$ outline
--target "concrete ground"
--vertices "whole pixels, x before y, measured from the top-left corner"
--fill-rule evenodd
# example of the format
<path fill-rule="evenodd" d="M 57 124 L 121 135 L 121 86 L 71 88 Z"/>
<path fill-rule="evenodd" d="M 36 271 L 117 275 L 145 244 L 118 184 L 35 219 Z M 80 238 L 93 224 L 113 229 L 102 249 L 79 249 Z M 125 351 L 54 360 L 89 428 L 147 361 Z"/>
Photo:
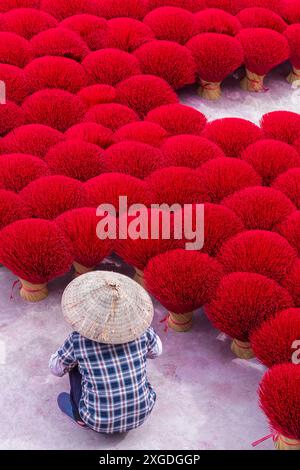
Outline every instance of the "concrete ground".
<path fill-rule="evenodd" d="M 160 321 L 165 315 L 163 308 L 157 305 L 154 326 L 162 338 L 164 350 L 162 357 L 149 362 L 148 371 L 150 380 L 157 392 L 158 398 L 152 415 L 142 427 L 123 436 L 106 437 L 78 427 L 62 415 L 56 405 L 56 398 L 59 392 L 68 390 L 68 378 L 55 378 L 48 371 L 48 359 L 65 338 L 70 330 L 61 315 L 60 300 L 63 289 L 71 279 L 71 274 L 50 283 L 50 295 L 45 301 L 35 304 L 25 303 L 20 299 L 17 286 L 11 295 L 15 277 L 2 266 L 0 272 L 0 392 L 1 423 L 0 428 L 0 449 L 159 449 L 251 449 L 251 443 L 268 433 L 268 425 L 257 404 L 257 387 L 265 369 L 254 360 L 242 361 L 234 357 L 230 350 L 230 340 L 211 327 L 202 312 L 196 312 L 193 330 L 187 333 L 164 332 L 164 326 Z M 266 83 L 271 89 L 264 94 L 254 95 L 240 91 L 234 79 L 228 80 L 224 87 L 223 98 L 217 103 L 205 102 L 196 96 L 193 90 L 183 91 L 182 101 L 203 111 L 210 120 L 228 116 L 244 117 L 257 123 L 263 113 L 278 109 L 300 111 L 300 90 L 293 90 L 283 79 L 283 69 L 277 69 Z M 274 444 L 269 440 L 260 445 L 258 449 L 272 449 Z M 107 264 L 104 269 L 124 270 L 123 266 L 112 266 Z"/>

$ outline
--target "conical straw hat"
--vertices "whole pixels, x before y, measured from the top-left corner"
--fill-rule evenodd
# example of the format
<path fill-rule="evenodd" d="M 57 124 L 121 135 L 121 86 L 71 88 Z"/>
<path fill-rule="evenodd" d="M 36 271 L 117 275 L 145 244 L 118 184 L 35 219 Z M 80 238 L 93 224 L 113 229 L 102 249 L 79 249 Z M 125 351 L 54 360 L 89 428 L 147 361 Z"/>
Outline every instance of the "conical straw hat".
<path fill-rule="evenodd" d="M 130 278 L 119 273 L 102 271 L 94 271 L 82 275 L 72 281 L 66 288 L 62 297 L 62 310 L 66 321 L 70 323 L 75 331 L 78 331 L 81 335 L 97 342 L 112 344 L 122 344 L 133 340 L 141 336 L 151 324 L 154 311 L 151 299 L 147 292 L 137 283 Z"/>

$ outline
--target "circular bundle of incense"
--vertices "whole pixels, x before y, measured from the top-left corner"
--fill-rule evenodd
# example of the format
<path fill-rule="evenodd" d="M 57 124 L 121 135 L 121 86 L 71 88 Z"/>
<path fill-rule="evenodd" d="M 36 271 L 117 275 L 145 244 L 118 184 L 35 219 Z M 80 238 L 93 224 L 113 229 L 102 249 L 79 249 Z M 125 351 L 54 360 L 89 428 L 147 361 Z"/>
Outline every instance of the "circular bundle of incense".
<path fill-rule="evenodd" d="M 17 153 L 30 154 L 42 158 L 45 156 L 49 148 L 64 140 L 63 134 L 57 130 L 47 126 L 39 124 L 27 124 L 19 127 L 17 126 L 1 140 L 1 149 L 2 153 Z M 4 105 L 1 105 L 0 111 Z"/>
<path fill-rule="evenodd" d="M 145 23 L 132 18 L 121 17 L 119 18 L 114 18 L 108 21 L 108 29 L 103 41 L 104 47 L 115 48 L 123 50 L 130 53 L 143 44 L 154 39 L 154 35 L 149 26 Z"/>
<path fill-rule="evenodd" d="M 50 171 L 46 163 L 39 158 L 28 154 L 15 154 L 6 154 L 0 155 L 0 187 L 16 192 L 19 192 L 31 182 L 41 177 L 49 175 Z"/>
<path fill-rule="evenodd" d="M 246 69 L 246 75 L 241 82 L 241 86 L 244 90 L 252 92 L 260 92 L 265 91 L 264 84 L 264 79 L 266 75 L 271 69 L 280 64 L 289 58 L 290 52 L 288 43 L 285 37 L 276 31 L 265 28 L 246 28 L 241 30 L 236 37 L 241 43 L 244 53 L 244 61 Z"/>
<path fill-rule="evenodd" d="M 155 35 L 156 39 L 163 40 L 173 41 L 183 45 L 195 34 L 195 16 L 189 11 L 183 8 L 167 6 L 165 6 L 155 9 L 148 13 L 144 19 L 144 23 L 149 26 Z"/>
<path fill-rule="evenodd" d="M 262 177 L 263 185 L 266 186 L 270 186 L 279 175 L 291 168 L 300 166 L 300 156 L 296 150 L 289 144 L 277 140 L 269 139 L 263 139 L 250 145 L 245 149 L 241 155 L 241 158 L 252 166 L 257 173 Z"/>
<path fill-rule="evenodd" d="M 41 32 L 46 30 L 50 28 L 55 28 L 58 24 L 57 20 L 52 16 L 47 13 L 35 8 L 24 8 L 20 7 L 18 8 L 8 9 L 6 13 L 1 16 L 1 30 L 6 31 L 13 32 L 29 40 L 33 37 Z"/>
<path fill-rule="evenodd" d="M 70 268 L 73 261 L 72 246 L 69 240 L 54 222 L 41 219 L 26 219 L 19 220 L 5 227 L 0 233 L 0 258 L 2 263 L 16 275 L 20 279 L 21 285 L 20 295 L 24 299 L 28 301 L 34 302 L 42 300 L 48 295 L 47 284 L 50 280 L 67 272 Z"/>
<path fill-rule="evenodd" d="M 66 18 L 60 23 L 60 27 L 66 28 L 78 34 L 87 45 L 91 51 L 97 50 L 103 47 L 104 41 L 108 31 L 108 26 L 107 21 L 103 18 L 94 15 L 89 13 L 83 13 L 80 10 L 79 14 L 75 14 L 74 16 L 70 16 Z M 67 3 L 70 5 L 70 2 Z"/>
<path fill-rule="evenodd" d="M 176 104 L 163 105 L 149 112 L 145 119 L 148 121 L 158 124 L 171 135 L 184 134 L 191 134 L 200 135 L 205 127 L 207 121 L 205 115 L 195 109 L 180 103 L 174 103 Z"/>
<path fill-rule="evenodd" d="M 194 83 L 196 78 L 196 65 L 192 55 L 188 48 L 172 41 L 153 40 L 139 47 L 134 53 L 135 56 L 139 61 L 142 72 L 145 74 L 155 75 L 163 79 L 175 90 Z"/>
<path fill-rule="evenodd" d="M 286 276 L 291 270 L 297 258 L 297 252 L 283 237 L 276 233 L 262 230 L 250 230 L 236 235 L 224 243 L 218 255 L 218 259 L 223 265 L 227 273 L 234 272 L 252 272 L 261 274 L 277 281 L 282 282 Z"/>
<path fill-rule="evenodd" d="M 109 237 L 102 239 L 98 237 L 97 230 L 97 225 L 100 219 L 96 216 L 96 212 L 95 208 L 84 207 L 68 211 L 60 215 L 56 220 L 58 224 L 71 241 L 73 249 L 75 274 L 77 276 L 93 270 L 105 257 L 109 255 L 113 248 L 114 240 Z"/>
<path fill-rule="evenodd" d="M 160 77 L 152 75 L 136 75 L 119 83 L 116 88 L 119 101 L 135 111 L 140 117 L 142 120 L 151 110 L 160 106 L 178 102 L 178 98 L 176 94 L 168 83 Z"/>
<path fill-rule="evenodd" d="M 292 202 L 280 191 L 270 188 L 260 186 L 258 187 L 250 187 L 237 192 L 225 199 L 222 203 L 235 212 L 242 221 L 247 230 L 261 230 L 276 231 L 277 225 L 284 221 L 288 216 L 296 210 L 296 209 Z"/>
<path fill-rule="evenodd" d="M 215 100 L 220 98 L 221 94 L 221 82 L 243 64 L 243 50 L 239 41 L 233 37 L 227 35 L 214 33 L 203 33 L 195 36 L 186 44 L 191 51 L 195 61 L 200 81 L 199 95 L 207 99 Z"/>
<path fill-rule="evenodd" d="M 103 157 L 103 152 L 97 145 L 79 140 L 78 138 L 73 140 L 68 140 L 52 147 L 46 154 L 45 161 L 54 175 L 62 175 L 79 180 L 83 182 L 88 180 L 104 172 L 105 168 Z"/>
<path fill-rule="evenodd" d="M 86 56 L 82 63 L 90 79 L 94 83 L 114 86 L 119 82 L 133 75 L 139 74 L 141 72 L 138 60 L 133 55 L 121 50 L 112 48 L 107 48 L 92 52 Z"/>
<path fill-rule="evenodd" d="M 276 312 L 293 306 L 293 301 L 287 290 L 282 287 L 273 280 L 259 274 L 246 272 L 236 272 L 223 277 L 212 301 L 205 309 L 208 317 L 215 327 L 230 336 L 233 340 L 231 348 L 235 355 L 242 359 L 249 359 L 253 357 L 253 353 L 250 342 L 250 336 L 252 332 L 259 328 L 262 323 L 276 314 Z"/>
<path fill-rule="evenodd" d="M 264 376 L 260 384 L 259 391 L 260 406 L 266 415 L 274 435 L 274 443 L 276 448 L 280 450 L 300 450 L 300 397 L 299 393 L 300 383 L 300 369 L 298 365 L 294 364 L 278 364 L 270 369 Z"/>
<path fill-rule="evenodd" d="M 288 76 L 287 79 L 288 82 L 298 87 L 300 86 L 300 25 L 299 23 L 288 26 L 284 32 L 284 34 L 289 44 L 291 54 L 290 55 L 290 60 L 292 64 L 292 70 Z"/>
<path fill-rule="evenodd" d="M 143 179 L 157 169 L 166 166 L 165 163 L 163 154 L 159 149 L 145 143 L 130 141 L 123 141 L 109 147 L 104 154 L 103 163 L 106 171 L 113 172 L 118 172 L 128 174 Z"/>
<path fill-rule="evenodd" d="M 223 275 L 223 270 L 221 265 L 214 259 L 205 254 L 194 251 L 188 251 L 181 249 L 176 250 L 172 250 L 156 256 L 150 260 L 144 272 L 145 284 L 150 293 L 156 297 L 169 312 L 168 317 L 168 325 L 176 331 L 181 332 L 188 331 L 192 326 L 192 321 L 193 311 L 199 308 L 211 300 L 218 286 Z"/>
<path fill-rule="evenodd" d="M 276 364 L 292 362 L 294 352 L 297 347 L 295 345 L 300 335 L 300 308 L 290 308 L 276 313 L 276 316 L 264 322 L 250 337 L 251 345 L 255 355 L 262 363 L 268 367 L 271 367 Z"/>

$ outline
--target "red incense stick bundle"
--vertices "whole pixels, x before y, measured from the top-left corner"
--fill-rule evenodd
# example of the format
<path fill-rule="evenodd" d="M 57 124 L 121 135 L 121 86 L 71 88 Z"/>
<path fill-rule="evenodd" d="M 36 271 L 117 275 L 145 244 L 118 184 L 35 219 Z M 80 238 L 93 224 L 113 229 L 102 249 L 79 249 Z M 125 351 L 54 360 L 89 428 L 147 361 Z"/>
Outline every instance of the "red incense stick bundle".
<path fill-rule="evenodd" d="M 19 192 L 31 182 L 41 177 L 49 175 L 50 171 L 46 163 L 39 158 L 29 154 L 23 154 L 13 153 L 11 154 L 4 154 L 0 155 L 0 187 L 13 191 L 17 193 Z"/>
<path fill-rule="evenodd" d="M 294 264 L 291 271 L 289 272 L 282 282 L 282 284 L 289 292 L 294 300 L 295 306 L 300 307 L 300 261 L 298 258 L 297 260 Z"/>
<path fill-rule="evenodd" d="M 120 196 L 127 196 L 127 203 L 128 207 L 134 204 L 143 204 L 148 207 L 152 202 L 151 193 L 146 182 L 133 176 L 120 173 L 105 173 L 87 181 L 84 185 L 87 195 L 88 205 L 95 207 L 97 207 L 102 204 L 111 204 L 115 210 L 117 215 L 119 211 Z"/>
<path fill-rule="evenodd" d="M 31 90 L 23 69 L 16 66 L 3 63 L 4 64 L 0 63 L 0 80 L 5 83 L 5 95 L 6 99 L 13 102 L 17 104 L 21 104 L 26 97 L 30 94 Z"/>
<path fill-rule="evenodd" d="M 294 212 L 296 208 L 290 200 L 280 191 L 264 187 L 252 187 L 241 190 L 235 193 L 224 200 L 222 203 L 235 212 L 242 221 L 248 230 L 261 230 L 276 231 L 277 225 L 284 221 L 288 216 Z"/>
<path fill-rule="evenodd" d="M 93 270 L 105 257 L 109 255 L 113 248 L 114 244 L 114 240 L 110 238 L 100 239 L 97 234 L 97 225 L 99 221 L 99 217 L 96 216 L 96 210 L 93 208 L 85 207 L 68 211 L 60 215 L 56 220 L 57 223 L 71 241 L 73 249 L 74 259 L 73 265 L 75 269 L 75 275 L 77 276 Z"/>
<path fill-rule="evenodd" d="M 160 147 L 168 136 L 168 132 L 159 125 L 158 124 L 146 121 L 140 121 L 127 124 L 118 129 L 114 134 L 114 140 L 116 143 L 128 140 L 133 141 L 144 143 L 156 147 Z"/>
<path fill-rule="evenodd" d="M 272 29 L 280 33 L 283 33 L 287 27 L 287 25 L 283 19 L 279 15 L 272 11 L 268 8 L 256 7 L 252 7 L 241 10 L 237 15 L 237 17 L 244 29 L 245 28 L 265 28 Z"/>
<path fill-rule="evenodd" d="M 231 195 L 236 191 L 249 187 L 261 185 L 261 179 L 260 177 L 249 164 L 239 159 L 226 157 L 228 158 L 219 158 L 207 161 L 197 171 L 201 179 L 201 187 L 205 188 L 210 201 L 215 203 L 219 203 L 226 197 Z"/>
<path fill-rule="evenodd" d="M 58 24 L 57 20 L 52 16 L 47 13 L 42 11 L 35 8 L 25 8 L 20 7 L 7 10 L 7 12 L 2 15 L 1 20 L 1 30 L 6 31 L 13 32 L 29 40 L 37 34 L 50 28 L 55 28 Z"/>
<path fill-rule="evenodd" d="M 42 300 L 48 295 L 47 283 L 54 278 L 63 274 L 69 270 L 73 261 L 72 246 L 69 240 L 54 222 L 41 219 L 25 219 L 14 222 L 3 229 L 0 233 L 0 258 L 2 263 L 16 275 L 20 279 L 21 285 L 20 295 L 24 299 L 28 301 L 34 302 Z"/>
<path fill-rule="evenodd" d="M 223 275 L 223 271 L 221 265 L 214 259 L 205 254 L 200 253 L 196 251 L 172 250 L 156 256 L 150 260 L 144 272 L 145 280 L 145 284 L 150 293 L 156 297 L 168 311 L 168 325 L 176 331 L 181 332 L 188 331 L 192 326 L 192 321 L 193 311 L 199 308 L 211 300 L 218 286 Z"/>
<path fill-rule="evenodd" d="M 278 176 L 278 178 L 274 181 L 273 186 L 274 188 L 283 192 L 295 205 L 300 210 L 300 168 L 292 168 Z"/>
<path fill-rule="evenodd" d="M 90 50 L 97 50 L 103 47 L 105 38 L 108 32 L 108 26 L 107 21 L 103 18 L 93 15 L 95 14 L 83 13 L 80 10 L 79 14 L 65 18 L 60 24 L 60 28 L 61 27 L 68 29 L 78 34 L 82 39 L 86 43 Z"/>
<path fill-rule="evenodd" d="M 161 150 L 164 156 L 165 166 L 184 166 L 192 168 L 197 168 L 207 161 L 216 158 L 224 157 L 224 154 L 220 147 L 214 143 L 202 137 L 194 135 L 182 134 L 184 135 L 177 135 L 166 139 L 161 148 Z"/>
<path fill-rule="evenodd" d="M 264 134 L 266 138 L 278 140 L 285 142 L 292 145 L 300 136 L 300 115 L 294 112 L 288 111 L 275 111 L 264 114 L 261 120 L 261 127 Z"/>
<path fill-rule="evenodd" d="M 34 155 L 38 157 L 43 158 L 49 149 L 51 147 L 64 140 L 63 134 L 57 130 L 47 126 L 39 124 L 27 124 L 15 128 L 2 139 L 1 146 L 2 153 L 21 153 Z M 1 105 L 0 110 L 1 110 L 3 105 Z"/>
<path fill-rule="evenodd" d="M 73 125 L 77 123 L 83 118 L 85 109 L 84 105 L 78 97 L 66 91 L 57 89 L 45 89 L 37 92 L 28 97 L 23 103 L 22 107 L 25 112 L 29 122 L 41 124 L 54 128 L 60 131 L 64 131 Z"/>
<path fill-rule="evenodd" d="M 228 157 L 240 157 L 243 150 L 244 150 L 251 144 L 261 139 L 263 136 L 261 129 L 253 123 L 247 120 L 239 118 L 221 118 L 208 123 L 204 129 L 203 136 L 219 145 Z"/>
<path fill-rule="evenodd" d="M 194 83 L 196 79 L 196 65 L 192 55 L 189 49 L 175 42 L 171 41 L 153 40 L 139 47 L 134 53 L 135 56 L 139 61 L 142 72 L 145 74 L 155 75 L 165 80 L 175 90 Z"/>
<path fill-rule="evenodd" d="M 9 132 L 13 129 L 26 123 L 26 116 L 22 108 L 18 106 L 18 105 L 11 101 L 7 101 L 5 104 L 1 104 L 0 109 L 0 135 L 3 136 Z M 2 140 L 0 145 L 2 148 Z"/>
<path fill-rule="evenodd" d="M 280 450 L 300 450 L 300 397 L 299 393 L 300 383 L 300 369 L 298 365 L 294 364 L 280 364 L 271 368 L 264 376 L 260 384 L 259 393 L 260 405 L 267 417 L 272 430 L 274 434 L 275 447 Z"/>
<path fill-rule="evenodd" d="M 241 154 L 241 158 L 252 166 L 257 173 L 262 177 L 263 185 L 270 186 L 279 175 L 291 168 L 300 166 L 300 157 L 297 151 L 290 145 L 286 143 L 271 139 L 263 139 L 248 146 Z"/>
<path fill-rule="evenodd" d="M 65 133 L 65 138 L 68 140 L 73 140 L 75 139 L 97 145 L 104 149 L 112 145 L 114 138 L 114 134 L 112 130 L 108 128 L 94 122 L 83 122 L 70 127 Z"/>
<path fill-rule="evenodd" d="M 32 52 L 35 57 L 54 56 L 62 56 L 80 62 L 89 54 L 89 49 L 86 44 L 77 33 L 62 27 L 57 27 L 55 28 L 51 28 L 41 32 L 33 37 L 30 41 Z"/>
<path fill-rule="evenodd" d="M 57 57 L 47 56 L 38 58 L 32 61 L 26 66 L 24 70 L 26 78 L 32 91 L 38 91 L 47 88 L 53 88 L 62 89 L 70 92 L 75 93 L 83 87 L 87 85 L 87 77 L 84 68 L 74 60 L 63 57 Z"/>
<path fill-rule="evenodd" d="M 108 21 L 108 29 L 103 41 L 104 47 L 120 49 L 130 53 L 143 44 L 154 39 L 154 35 L 150 27 L 145 23 L 132 18 L 121 17 L 119 18 L 114 18 Z"/>
<path fill-rule="evenodd" d="M 271 278 L 281 283 L 292 269 L 297 258 L 297 254 L 296 250 L 292 248 L 285 238 L 276 233 L 260 230 L 251 230 L 236 235 L 224 243 L 218 255 L 218 259 L 223 265 L 227 273 L 232 272 L 254 272 Z"/>
<path fill-rule="evenodd" d="M 221 97 L 221 90 L 220 86 L 222 81 L 243 64 L 243 50 L 239 41 L 233 37 L 221 34 L 213 33 L 203 33 L 195 36 L 186 44 L 191 51 L 195 61 L 200 81 L 199 95 L 207 99 L 215 100 Z"/>
<path fill-rule="evenodd" d="M 31 215 L 29 209 L 24 202 L 20 197 L 20 196 L 11 191 L 3 190 L 5 189 L 0 189 L 0 229 L 2 229 L 6 226 L 17 220 L 28 218 Z"/>
<path fill-rule="evenodd" d="M 209 8 L 199 12 L 194 15 L 195 20 L 195 28 L 197 33 L 212 32 L 212 33 L 225 34 L 232 36 L 234 36 L 241 30 L 241 25 L 238 18 L 223 10 L 216 8 Z"/>
<path fill-rule="evenodd" d="M 151 110 L 160 106 L 178 102 L 178 98 L 176 94 L 168 83 L 160 77 L 152 75 L 136 75 L 119 83 L 116 88 L 117 92 L 118 100 L 125 105 L 137 112 L 140 118 L 144 118 Z"/>
<path fill-rule="evenodd" d="M 287 79 L 288 82 L 296 86 L 300 86 L 300 25 L 299 23 L 288 26 L 285 31 L 284 34 L 289 44 L 290 50 L 290 60 L 292 64 L 292 70 L 288 76 Z"/>
<path fill-rule="evenodd" d="M 193 134 L 198 135 L 202 133 L 206 123 L 206 117 L 202 113 L 195 109 L 180 103 L 161 106 L 149 112 L 145 119 L 148 121 L 158 124 L 167 131 L 170 135 L 185 134 Z"/>
<path fill-rule="evenodd" d="M 113 145 L 107 149 L 104 155 L 103 162 L 106 171 L 113 172 L 118 172 L 128 174 L 143 179 L 157 169 L 166 166 L 163 153 L 159 149 L 145 143 L 130 141 L 124 141 Z"/>
<path fill-rule="evenodd" d="M 290 245 L 294 247 L 298 252 L 299 257 L 300 255 L 300 211 L 298 210 L 291 213 L 282 223 L 277 226 L 277 230 L 279 234 L 286 238 Z"/>
<path fill-rule="evenodd" d="M 252 332 L 259 328 L 262 323 L 269 318 L 273 317 L 277 311 L 293 306 L 292 300 L 287 291 L 273 280 L 259 274 L 246 272 L 236 272 L 223 277 L 214 297 L 212 301 L 206 308 L 206 313 L 214 326 L 234 339 L 230 348 L 236 356 L 242 359 L 249 359 L 253 357 L 253 353 L 249 339 Z"/>
<path fill-rule="evenodd" d="M 42 177 L 28 184 L 20 193 L 21 196 L 29 207 L 35 217 L 39 217 L 45 219 L 53 219 L 65 211 L 75 208 L 86 206 L 86 195 L 84 187 L 80 181 L 64 176 L 56 175 Z"/>
<path fill-rule="evenodd" d="M 25 66 L 29 62 L 31 58 L 31 53 L 29 43 L 25 38 L 23 38 L 17 34 L 10 32 L 0 32 L 0 62 L 16 66 L 21 68 Z"/>
<path fill-rule="evenodd" d="M 195 16 L 189 11 L 183 8 L 167 6 L 161 7 L 153 10 L 145 16 L 144 23 L 149 26 L 155 35 L 156 39 L 163 40 L 173 41 L 183 45 L 196 33 L 195 24 Z"/>
<path fill-rule="evenodd" d="M 252 92 L 260 92 L 264 91 L 264 79 L 267 73 L 273 68 L 288 59 L 290 54 L 288 42 L 284 36 L 276 31 L 265 28 L 245 28 L 236 36 L 243 48 L 246 71 L 246 75 L 241 82 L 241 86 L 244 90 Z"/>
<path fill-rule="evenodd" d="M 146 179 L 149 189 L 152 194 L 152 203 L 157 204 L 166 204 L 170 205 L 177 204 L 183 205 L 185 204 L 202 203 L 210 200 L 207 191 L 205 184 L 203 184 L 202 177 L 198 171 L 187 167 L 175 167 L 173 166 L 157 170 L 150 174 Z"/>
<path fill-rule="evenodd" d="M 82 121 L 89 122 L 95 122 L 114 131 L 123 126 L 129 123 L 140 120 L 135 111 L 128 107 L 124 105 L 117 103 L 106 103 L 93 106 L 87 111 Z"/>
<path fill-rule="evenodd" d="M 90 79 L 93 83 L 104 84 L 114 86 L 119 82 L 133 75 L 141 73 L 141 71 L 138 60 L 133 55 L 118 49 L 108 48 L 92 52 L 86 56 L 82 63 Z"/>
<path fill-rule="evenodd" d="M 157 209 L 149 209 L 145 212 L 141 212 L 138 216 L 138 222 L 137 217 L 126 214 L 121 215 L 119 219 L 119 238 L 116 247 L 117 254 L 121 256 L 124 261 L 135 268 L 135 280 L 144 286 L 144 276 L 143 272 L 150 259 L 159 254 L 178 248 L 184 248 L 185 243 L 183 237 L 179 238 L 175 238 L 175 226 L 176 218 L 171 213 L 167 214 Z M 138 237 L 132 236 L 130 232 L 132 225 L 140 232 Z M 165 217 L 169 217 L 170 214 L 170 218 L 166 221 Z"/>
<path fill-rule="evenodd" d="M 96 145 L 76 139 L 63 142 L 51 148 L 46 155 L 45 160 L 53 175 L 62 175 L 79 180 L 83 182 L 97 176 L 105 171 L 105 166 L 103 158 L 103 151 Z"/>
<path fill-rule="evenodd" d="M 292 362 L 293 358 L 293 354 L 297 348 L 296 343 L 300 335 L 300 308 L 290 308 L 276 313 L 275 317 L 268 320 L 261 325 L 250 337 L 251 345 L 255 355 L 262 363 L 268 367 L 271 367 L 276 364 L 287 363 Z"/>

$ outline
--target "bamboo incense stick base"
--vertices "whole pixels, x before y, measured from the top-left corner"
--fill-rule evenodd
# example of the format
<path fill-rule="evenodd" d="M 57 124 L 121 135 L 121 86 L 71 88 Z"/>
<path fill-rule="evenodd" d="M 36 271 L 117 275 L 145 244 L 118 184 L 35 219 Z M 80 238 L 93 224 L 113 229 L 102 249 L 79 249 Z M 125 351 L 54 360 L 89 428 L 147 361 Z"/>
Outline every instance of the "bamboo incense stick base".
<path fill-rule="evenodd" d="M 78 277 L 83 274 L 90 272 L 94 270 L 94 267 L 86 267 L 77 262 L 74 261 L 73 264 L 75 271 L 74 276 L 75 278 Z"/>
<path fill-rule="evenodd" d="M 201 83 L 197 93 L 198 93 L 198 95 L 205 99 L 212 100 L 218 100 L 221 96 L 221 82 L 209 82 L 201 79 L 200 82 Z"/>
<path fill-rule="evenodd" d="M 181 314 L 176 314 L 172 312 L 169 312 L 168 322 L 168 326 L 172 329 L 177 332 L 184 332 L 189 331 L 192 327 L 192 322 L 193 312 L 189 312 Z"/>
<path fill-rule="evenodd" d="M 20 295 L 24 300 L 31 302 L 36 302 L 44 300 L 48 295 L 48 293 L 47 284 L 33 284 L 29 282 L 22 279 L 20 279 L 21 284 Z"/>
<path fill-rule="evenodd" d="M 300 440 L 295 439 L 291 439 L 286 437 L 281 434 L 278 434 L 278 436 L 274 443 L 277 450 L 300 450 Z"/>
<path fill-rule="evenodd" d="M 300 87 L 300 69 L 296 69 L 294 66 L 293 69 L 287 77 L 286 79 L 288 83 L 293 84 L 297 87 Z"/>
<path fill-rule="evenodd" d="M 135 268 L 135 273 L 133 279 L 143 287 L 145 288 L 145 284 L 143 271 L 139 270 L 140 269 Z"/>
<path fill-rule="evenodd" d="M 243 90 L 251 92 L 262 92 L 265 90 L 264 87 L 264 81 L 265 75 L 260 76 L 246 69 L 246 76 L 241 80 L 240 85 Z"/>
<path fill-rule="evenodd" d="M 243 359 L 250 359 L 254 357 L 253 351 L 249 342 L 239 341 L 241 340 L 234 339 L 232 342 L 231 346 L 231 350 L 238 358 Z"/>

